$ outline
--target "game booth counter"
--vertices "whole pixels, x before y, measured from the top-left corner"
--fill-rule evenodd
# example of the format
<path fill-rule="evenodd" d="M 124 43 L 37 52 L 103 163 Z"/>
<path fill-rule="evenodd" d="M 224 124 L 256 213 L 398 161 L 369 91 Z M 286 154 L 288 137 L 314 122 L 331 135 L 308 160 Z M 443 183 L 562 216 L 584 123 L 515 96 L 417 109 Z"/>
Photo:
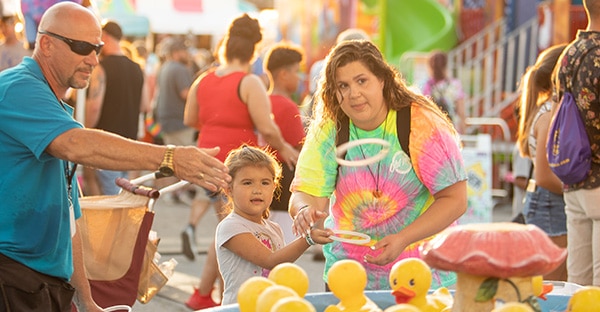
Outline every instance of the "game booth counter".
<path fill-rule="evenodd" d="M 570 293 L 578 287 L 571 284 L 560 282 L 556 282 L 557 287 L 557 291 L 546 295 L 547 299 L 540 301 L 541 312 L 560 312 L 567 311 L 567 304 L 570 297 Z M 317 312 L 323 312 L 329 306 L 338 304 L 339 300 L 330 293 L 307 293 L 304 298 L 312 304 Z M 391 291 L 380 290 L 382 291 L 365 291 L 364 294 L 370 299 L 377 304 L 380 309 L 386 309 L 396 305 L 395 298 L 391 295 Z M 203 311 L 220 312 L 239 312 L 240 310 L 238 304 L 232 304 L 205 310 Z M 562 291 L 567 292 L 567 294 L 563 294 Z"/>
<path fill-rule="evenodd" d="M 536 226 L 505 222 L 491 222 L 491 178 L 485 173 L 491 166 L 490 135 L 479 135 L 463 141 L 473 141 L 465 147 L 465 162 L 468 166 L 470 200 L 468 210 L 458 224 L 443 231 L 420 247 L 422 259 L 410 258 L 400 260 L 393 265 L 389 276 L 390 290 L 365 290 L 367 275 L 362 264 L 354 260 L 338 260 L 329 270 L 327 283 L 332 292 L 308 293 L 304 292 L 294 295 L 292 291 L 270 289 L 271 285 L 263 283 L 262 287 L 253 287 L 253 292 L 242 291 L 248 288 L 243 283 L 238 292 L 238 303 L 214 308 L 208 311 L 234 312 L 259 311 L 279 312 L 284 311 L 324 311 L 329 312 L 340 311 L 415 311 L 411 310 L 397 310 L 399 305 L 410 305 L 424 311 L 500 312 L 512 305 L 526 306 L 524 311 L 549 312 L 577 312 L 590 311 L 585 309 L 568 309 L 570 302 L 579 292 L 587 289 L 576 284 L 554 281 L 543 281 L 542 276 L 552 271 L 566 259 L 566 249 L 556 246 L 544 232 Z M 432 277 L 430 268 L 457 273 L 457 282 L 449 288 L 431 289 Z M 340 233 L 334 238 L 346 244 L 370 245 L 372 240 L 358 233 Z M 591 300 L 600 306 L 600 287 L 594 287 Z M 353 262 L 353 268 L 340 273 L 333 268 Z M 304 305 L 301 310 L 299 306 L 274 309 L 291 303 Z M 288 279 L 290 289 L 301 278 Z M 271 273 L 268 278 L 256 276 L 249 280 L 260 279 L 271 280 Z M 307 278 L 301 284 L 308 288 Z M 275 283 L 279 288 L 288 284 Z M 342 144 L 336 154 L 345 149 Z M 267 293 L 272 296 L 269 300 L 264 298 Z M 272 305 L 265 309 L 265 302 Z M 309 281 L 317 284 L 322 281 Z"/>
<path fill-rule="evenodd" d="M 407 310 L 395 310 L 398 306 L 409 305 L 422 311 L 498 312 L 511 305 L 523 305 L 526 311 L 547 312 L 563 311 L 572 312 L 590 311 L 589 306 L 600 307 L 600 287 L 583 287 L 565 282 L 543 281 L 542 276 L 554 270 L 566 257 L 566 250 L 555 245 L 545 233 L 536 226 L 505 222 L 460 225 L 449 228 L 423 244 L 420 250 L 422 259 L 408 258 L 400 260 L 393 265 L 389 274 L 390 290 L 365 291 L 368 276 L 361 262 L 349 259 L 336 261 L 330 268 L 327 282 L 331 292 L 315 293 L 306 293 L 308 278 L 306 274 L 297 274 L 302 268 L 292 263 L 281 264 L 272 269 L 268 277 L 256 276 L 243 283 L 238 291 L 238 303 L 214 308 L 208 311 L 244 312 L 249 311 L 372 311 L 411 311 Z M 431 268 L 457 272 L 457 283 L 450 288 L 431 289 L 432 277 Z M 275 309 L 281 305 L 288 304 L 293 300 L 304 305 L 304 309 Z M 282 271 L 281 266 L 297 271 L 293 274 L 272 274 Z M 300 285 L 304 291 L 298 291 Z"/>

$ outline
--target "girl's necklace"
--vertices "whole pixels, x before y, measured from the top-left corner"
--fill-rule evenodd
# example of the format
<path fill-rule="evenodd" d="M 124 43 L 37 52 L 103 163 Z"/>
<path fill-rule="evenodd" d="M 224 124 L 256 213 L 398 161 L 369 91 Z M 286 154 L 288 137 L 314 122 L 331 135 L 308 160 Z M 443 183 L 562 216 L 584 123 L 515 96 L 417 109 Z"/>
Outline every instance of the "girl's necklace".
<path fill-rule="evenodd" d="M 376 200 L 380 198 L 383 194 L 379 187 L 380 169 L 381 160 L 377 162 L 377 169 L 375 173 L 372 170 L 370 165 L 367 165 L 368 170 L 370 174 L 375 182 L 376 189 L 372 193 L 374 197 Z M 382 135 L 382 139 L 384 139 L 385 133 L 385 131 L 387 127 L 387 113 L 386 116 L 383 127 L 381 137 Z M 363 149 L 361 145 L 358 146 L 364 159 L 366 159 L 366 156 Z M 356 124 L 353 129 L 355 135 L 357 139 L 361 139 L 360 138 L 356 129 Z"/>

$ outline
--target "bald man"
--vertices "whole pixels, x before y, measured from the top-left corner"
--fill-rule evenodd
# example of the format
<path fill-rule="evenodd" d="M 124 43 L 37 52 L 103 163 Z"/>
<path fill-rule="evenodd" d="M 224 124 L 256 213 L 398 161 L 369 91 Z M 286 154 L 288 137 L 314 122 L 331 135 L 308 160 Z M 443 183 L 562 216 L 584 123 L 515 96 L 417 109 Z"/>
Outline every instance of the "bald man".
<path fill-rule="evenodd" d="M 103 46 L 101 26 L 95 16 L 83 6 L 70 2 L 61 2 L 49 8 L 41 20 L 32 57 L 27 57 L 18 65 L 0 73 L 0 173 L 0 216 L 0 282 L 3 286 L 0 296 L 0 310 L 19 311 L 70 311 L 72 298 L 81 311 L 102 311 L 92 300 L 82 261 L 81 240 L 74 220 L 81 215 L 75 173 L 76 164 L 111 170 L 158 170 L 166 176 L 172 175 L 215 191 L 226 186 L 231 179 L 225 166 L 213 156 L 218 153 L 218 148 L 201 149 L 191 146 L 161 146 L 142 143 L 100 130 L 86 129 L 72 117 L 73 108 L 62 101 L 69 88 L 86 88 L 94 67 L 98 65 L 98 54 Z"/>
<path fill-rule="evenodd" d="M 555 85 L 555 105 L 559 103 L 565 91 L 569 91 L 573 94 L 584 122 L 592 150 L 592 157 L 591 168 L 587 178 L 579 183 L 570 185 L 564 185 L 565 210 L 567 217 L 567 248 L 568 254 L 567 261 L 568 281 L 581 285 L 591 285 L 600 286 L 600 205 L 600 178 L 600 128 L 597 123 L 600 115 L 600 85 L 598 79 L 600 75 L 600 70 L 597 65 L 600 61 L 600 0 L 584 0 L 583 4 L 588 18 L 588 27 L 584 30 L 579 30 L 576 38 L 564 51 L 558 63 Z M 573 84 L 569 89 L 567 82 Z"/>

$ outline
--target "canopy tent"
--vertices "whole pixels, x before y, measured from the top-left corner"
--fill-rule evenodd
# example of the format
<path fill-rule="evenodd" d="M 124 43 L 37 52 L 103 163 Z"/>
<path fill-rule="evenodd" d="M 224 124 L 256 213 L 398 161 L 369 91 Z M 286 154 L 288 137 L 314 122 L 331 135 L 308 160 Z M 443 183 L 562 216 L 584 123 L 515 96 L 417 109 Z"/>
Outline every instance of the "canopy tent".
<path fill-rule="evenodd" d="M 96 0 L 98 11 L 102 18 L 112 19 L 119 23 L 125 36 L 138 37 L 146 37 L 150 31 L 150 22 L 148 18 L 142 14 L 136 13 L 135 6 L 135 0 Z"/>
<path fill-rule="evenodd" d="M 212 35 L 215 37 L 219 37 L 226 33 L 229 23 L 242 12 L 239 0 L 221 0 L 217 1 L 213 0 L 209 1 L 204 0 L 136 0 L 136 12 L 147 17 L 150 21 L 151 31 L 155 33 L 184 34 L 190 33 Z"/>
<path fill-rule="evenodd" d="M 98 10 L 103 18 L 112 18 L 122 25 L 125 36 L 145 36 L 149 33 L 182 34 L 194 34 L 211 35 L 215 38 L 219 38 L 226 33 L 229 23 L 243 12 L 252 12 L 257 10 L 255 6 L 243 0 L 221 0 L 217 1 L 195 0 L 97 0 Z"/>

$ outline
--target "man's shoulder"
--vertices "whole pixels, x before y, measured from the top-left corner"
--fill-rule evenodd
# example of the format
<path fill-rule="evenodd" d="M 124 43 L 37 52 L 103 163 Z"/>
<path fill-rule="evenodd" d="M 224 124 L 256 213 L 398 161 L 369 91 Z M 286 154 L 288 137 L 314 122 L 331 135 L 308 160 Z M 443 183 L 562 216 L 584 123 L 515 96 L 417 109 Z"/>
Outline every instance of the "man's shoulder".
<path fill-rule="evenodd" d="M 567 56 L 568 63 L 573 63 L 577 59 L 588 56 L 600 53 L 600 32 L 590 31 L 585 32 L 580 32 L 578 36 L 566 49 L 565 55 Z"/>
<path fill-rule="evenodd" d="M 141 71 L 141 66 L 130 58 L 124 55 L 108 55 L 103 58 L 100 62 L 101 65 L 111 64 L 115 64 L 121 66 L 127 65 L 131 66 L 135 65 L 135 66 L 140 68 Z"/>
<path fill-rule="evenodd" d="M 46 80 L 38 63 L 30 57 L 26 56 L 20 63 L 13 67 L 7 69 L 2 72 L 2 77 L 0 80 L 3 82 L 2 85 L 6 86 L 10 83 L 13 87 L 18 81 L 28 86 L 28 89 L 33 84 L 38 83 L 42 84 L 46 84 Z"/>

